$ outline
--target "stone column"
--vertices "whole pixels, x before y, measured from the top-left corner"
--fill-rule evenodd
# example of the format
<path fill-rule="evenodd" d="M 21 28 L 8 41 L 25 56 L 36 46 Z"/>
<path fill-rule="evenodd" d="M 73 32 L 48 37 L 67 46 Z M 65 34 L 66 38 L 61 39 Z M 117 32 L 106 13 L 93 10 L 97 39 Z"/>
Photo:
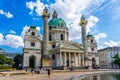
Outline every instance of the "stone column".
<path fill-rule="evenodd" d="M 26 56 L 26 65 L 28 68 L 30 61 L 29 63 L 29 58 L 30 57 Z"/>
<path fill-rule="evenodd" d="M 70 51 L 69 53 L 69 68 L 71 65 L 71 57 L 70 59 L 71 55 L 70 57 Z"/>
<path fill-rule="evenodd" d="M 66 52 L 64 52 L 64 66 L 66 66 Z"/>
<path fill-rule="evenodd" d="M 84 67 L 84 54 L 82 54 L 82 67 Z"/>
<path fill-rule="evenodd" d="M 60 51 L 60 66 L 62 66 L 62 53 Z"/>
<path fill-rule="evenodd" d="M 24 54 L 23 59 L 23 67 L 26 67 L 26 62 L 27 64 L 26 58 L 26 54 L 24 52 L 23 56 Z"/>
<path fill-rule="evenodd" d="M 43 39 L 43 55 L 48 55 L 48 39 L 49 33 L 48 28 L 49 30 L 48 21 L 49 16 L 50 18 L 50 13 L 49 13 L 47 8 L 45 6 L 45 8 L 42 15 L 44 28 Z"/>
<path fill-rule="evenodd" d="M 84 66 L 88 66 L 88 56 L 87 43 L 86 30 L 87 21 L 83 15 L 82 14 L 81 20 L 79 25 L 81 26 L 81 30 L 82 38 L 82 42 L 84 53 Z"/>
<path fill-rule="evenodd" d="M 79 52 L 78 55 L 78 66 L 81 67 L 81 57 Z"/>
<path fill-rule="evenodd" d="M 76 53 L 74 53 L 74 67 L 76 67 Z"/>

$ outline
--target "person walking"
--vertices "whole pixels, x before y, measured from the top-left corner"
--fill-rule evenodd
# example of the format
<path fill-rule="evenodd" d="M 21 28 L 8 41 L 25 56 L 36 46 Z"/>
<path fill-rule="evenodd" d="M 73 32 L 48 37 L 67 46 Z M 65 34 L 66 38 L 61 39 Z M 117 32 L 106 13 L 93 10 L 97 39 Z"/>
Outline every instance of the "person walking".
<path fill-rule="evenodd" d="M 32 67 L 31 69 L 31 73 L 33 76 L 34 73 L 34 69 Z"/>
<path fill-rule="evenodd" d="M 49 78 L 51 73 L 50 69 L 49 68 L 47 71 L 48 75 Z"/>

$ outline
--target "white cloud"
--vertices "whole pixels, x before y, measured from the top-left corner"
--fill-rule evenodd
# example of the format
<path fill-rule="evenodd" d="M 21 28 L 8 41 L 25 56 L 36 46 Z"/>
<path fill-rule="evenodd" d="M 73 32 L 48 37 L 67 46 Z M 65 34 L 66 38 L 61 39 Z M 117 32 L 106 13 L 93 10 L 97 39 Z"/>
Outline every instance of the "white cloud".
<path fill-rule="evenodd" d="M 81 32 L 79 24 L 81 15 L 83 14 L 86 15 L 84 16 L 88 18 L 87 31 L 88 32 L 92 31 L 91 30 L 99 20 L 100 19 L 95 16 L 91 15 L 93 13 L 96 11 L 99 11 L 99 9 L 101 6 L 103 2 L 104 4 L 105 0 L 55 0 L 55 3 L 54 3 L 50 5 L 45 5 L 41 2 L 39 1 L 41 0 L 37 0 L 36 2 L 29 1 L 31 2 L 26 2 L 27 9 L 28 7 L 31 10 L 30 13 L 33 14 L 35 13 L 40 16 L 42 15 L 43 8 L 46 6 L 48 6 L 49 10 L 51 14 L 52 17 L 53 10 L 56 10 L 58 14 L 58 18 L 59 17 L 66 21 L 68 28 L 69 26 L 70 40 L 79 40 L 81 37 Z M 103 8 L 102 6 L 102 8 L 101 11 Z"/>
<path fill-rule="evenodd" d="M 23 29 L 22 33 L 21 31 L 21 35 L 24 39 L 24 36 L 26 32 L 30 27 L 28 26 L 24 26 Z"/>
<path fill-rule="evenodd" d="M 0 14 L 4 14 L 3 10 L 0 10 Z"/>
<path fill-rule="evenodd" d="M 2 33 L 0 33 L 0 45 L 2 42 L 4 37 Z"/>
<path fill-rule="evenodd" d="M 5 12 L 2 10 L 0 10 L 0 14 L 4 15 L 8 18 L 12 18 L 13 16 L 14 15 L 9 12 Z"/>
<path fill-rule="evenodd" d="M 98 42 L 100 38 L 106 38 L 108 36 L 104 33 L 98 33 L 98 34 L 94 36 L 96 41 Z"/>
<path fill-rule="evenodd" d="M 118 46 L 120 45 L 120 41 L 116 42 L 112 40 L 108 41 L 105 41 L 103 44 L 109 47 Z"/>
<path fill-rule="evenodd" d="M 0 45 L 8 46 L 11 47 L 15 48 L 22 47 L 24 46 L 23 39 L 26 32 L 30 27 L 29 26 L 25 26 L 24 28 L 23 26 L 23 31 L 21 32 L 21 36 L 10 34 L 5 35 L 7 36 L 3 36 L 2 32 L 1 34 L 0 32 Z M 36 27 L 37 30 L 40 31 L 40 27 Z M 11 33 L 15 33 L 15 31 L 11 30 L 10 31 Z"/>
<path fill-rule="evenodd" d="M 102 49 L 107 48 L 105 46 L 101 45 L 99 45 L 97 49 L 99 50 Z"/>
<path fill-rule="evenodd" d="M 22 37 L 20 36 L 9 34 L 5 36 L 5 39 L 3 35 L 3 34 L 0 33 L 0 45 L 9 46 L 15 48 L 17 48 L 21 46 L 22 48 L 24 44 L 23 41 Z"/>
<path fill-rule="evenodd" d="M 91 31 L 90 27 L 91 28 L 95 26 L 94 25 L 100 20 L 98 18 L 92 15 L 92 17 L 91 15 L 88 19 L 87 29 L 86 33 L 87 31 L 87 33 Z"/>
<path fill-rule="evenodd" d="M 27 26 L 27 25 L 23 27 L 23 32 L 22 30 L 21 35 L 24 39 L 24 36 L 26 32 L 26 30 L 27 32 L 30 27 L 31 26 Z M 38 25 L 36 28 L 39 32 L 41 29 Z"/>
<path fill-rule="evenodd" d="M 89 7 L 91 2 L 90 0 L 86 0 L 82 1 L 78 0 L 74 1 L 70 0 L 61 1 L 63 0 L 56 0 L 56 3 L 51 5 L 50 8 L 50 9 L 54 10 L 55 9 L 58 13 L 59 17 L 60 17 L 65 20 L 65 23 L 66 21 L 68 27 L 69 27 L 70 36 L 70 40 L 79 40 L 81 37 L 81 32 L 79 24 L 82 11 L 83 11 L 88 7 Z M 94 16 L 90 16 L 88 19 L 87 32 L 90 31 L 90 27 L 92 28 L 99 19 L 98 18 Z"/>
<path fill-rule="evenodd" d="M 31 10 L 29 14 L 32 15 L 34 11 L 35 10 L 37 14 L 37 15 L 41 16 L 42 14 L 42 12 L 45 6 L 41 1 L 40 3 L 40 0 L 35 1 L 37 2 L 31 2 L 33 1 L 27 2 L 26 3 L 26 7 L 30 9 Z"/>
<path fill-rule="evenodd" d="M 13 30 L 10 30 L 10 33 L 16 34 L 17 33 Z"/>
<path fill-rule="evenodd" d="M 107 41 L 106 41 L 99 45 L 98 48 L 99 50 L 102 49 L 109 47 L 113 47 L 118 46 L 120 45 L 120 41 L 116 41 L 111 40 Z"/>
<path fill-rule="evenodd" d="M 40 31 L 40 27 L 36 27 L 37 30 Z"/>

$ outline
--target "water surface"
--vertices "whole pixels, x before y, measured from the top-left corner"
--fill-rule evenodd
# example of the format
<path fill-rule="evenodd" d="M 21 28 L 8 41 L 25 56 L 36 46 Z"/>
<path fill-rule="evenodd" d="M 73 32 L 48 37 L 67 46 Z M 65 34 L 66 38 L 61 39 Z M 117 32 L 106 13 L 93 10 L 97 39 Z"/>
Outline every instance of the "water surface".
<path fill-rule="evenodd" d="M 73 77 L 69 80 L 120 80 L 120 73 L 110 73 L 106 74 L 100 74 L 88 75 L 87 77 L 83 76 L 77 77 Z"/>

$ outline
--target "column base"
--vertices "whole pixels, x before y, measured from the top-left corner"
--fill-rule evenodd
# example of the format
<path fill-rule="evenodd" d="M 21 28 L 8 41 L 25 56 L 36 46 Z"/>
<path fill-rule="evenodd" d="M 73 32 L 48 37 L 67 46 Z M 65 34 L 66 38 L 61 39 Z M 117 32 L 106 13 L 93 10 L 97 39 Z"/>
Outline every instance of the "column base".
<path fill-rule="evenodd" d="M 42 60 L 42 67 L 45 68 L 51 68 L 51 57 L 50 59 L 49 55 L 43 55 Z"/>

